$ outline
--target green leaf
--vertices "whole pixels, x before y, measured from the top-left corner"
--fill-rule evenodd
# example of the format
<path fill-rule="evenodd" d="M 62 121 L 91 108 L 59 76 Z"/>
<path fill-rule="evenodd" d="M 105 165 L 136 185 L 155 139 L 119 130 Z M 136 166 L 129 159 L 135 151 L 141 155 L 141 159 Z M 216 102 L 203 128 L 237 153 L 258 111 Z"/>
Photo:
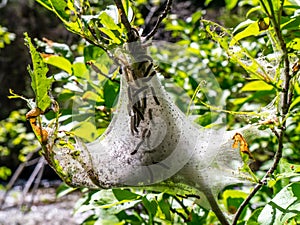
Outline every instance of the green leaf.
<path fill-rule="evenodd" d="M 233 37 L 229 45 L 229 46 L 233 46 L 234 45 L 240 40 L 247 37 L 251 36 L 255 36 L 259 34 L 261 32 L 258 25 L 257 21 L 253 21 L 250 25 L 248 25 L 245 29 L 234 36 Z"/>
<path fill-rule="evenodd" d="M 85 62 L 89 62 L 89 61 L 98 59 L 99 58 L 104 54 L 105 54 L 104 50 L 98 47 L 91 45 L 89 45 L 84 48 L 84 58 Z"/>
<path fill-rule="evenodd" d="M 72 74 L 72 65 L 69 60 L 68 60 L 65 58 L 60 56 L 52 55 L 52 56 L 44 58 L 44 62 L 46 62 L 48 64 L 52 65 L 65 71 L 69 74 Z"/>
<path fill-rule="evenodd" d="M 50 0 L 52 6 L 57 15 L 65 22 L 69 20 L 69 14 L 67 12 L 68 6 L 67 2 L 69 1 L 54 0 Z"/>
<path fill-rule="evenodd" d="M 75 128 L 72 129 L 72 133 L 77 136 L 84 139 L 85 140 L 89 142 L 91 142 L 95 140 L 99 135 L 95 125 L 92 123 L 87 121 L 83 121 L 76 125 Z"/>
<path fill-rule="evenodd" d="M 292 109 L 300 103 L 300 96 L 299 96 L 295 98 L 292 103 L 290 107 L 290 109 Z"/>
<path fill-rule="evenodd" d="M 72 66 L 73 71 L 73 75 L 77 77 L 78 78 L 86 79 L 90 79 L 89 76 L 89 72 L 85 64 L 86 63 L 78 62 L 74 62 Z"/>
<path fill-rule="evenodd" d="M 48 92 L 50 90 L 53 79 L 51 78 L 47 78 L 48 67 L 47 66 L 44 62 L 42 57 L 41 56 L 36 50 L 31 41 L 31 38 L 28 37 L 27 33 L 25 33 L 25 43 L 28 47 L 30 51 L 31 56 L 33 65 L 33 71 L 28 65 L 28 71 L 31 77 L 31 86 L 35 94 L 36 100 L 36 106 L 40 108 L 43 112 L 44 111 L 49 107 L 51 102 L 51 98 L 49 97 Z"/>
<path fill-rule="evenodd" d="M 288 220 L 300 214 L 300 184 L 299 182 L 297 183 L 292 183 L 283 188 L 263 209 L 258 217 L 258 224 L 265 225 L 273 225 L 286 224 Z"/>
<path fill-rule="evenodd" d="M 118 91 L 118 86 L 116 86 L 113 82 L 108 80 L 104 85 L 103 90 L 104 88 L 104 95 L 105 105 L 110 108 L 112 108 L 117 99 Z"/>
<path fill-rule="evenodd" d="M 202 11 L 199 11 L 195 12 L 192 16 L 192 22 L 193 24 L 199 21 L 203 15 L 203 12 Z"/>
<path fill-rule="evenodd" d="M 244 200 L 247 196 L 247 194 L 241 191 L 237 190 L 225 190 L 223 194 L 224 202 L 225 207 L 227 208 L 228 212 L 232 213 L 232 214 L 236 212 L 236 211 L 240 205 Z"/>
<path fill-rule="evenodd" d="M 119 28 L 120 27 L 116 25 L 113 18 L 110 16 L 105 12 L 103 12 L 100 16 L 99 18 L 102 25 L 103 25 L 107 28 L 111 30 L 118 30 Z"/>
<path fill-rule="evenodd" d="M 37 0 L 38 2 L 48 9 L 55 13 L 63 22 L 67 28 L 69 30 L 75 33 L 79 34 L 83 33 L 81 28 L 79 19 L 77 15 L 76 14 L 76 9 L 74 8 L 74 4 L 69 0 L 64 1 L 58 0 Z"/>
<path fill-rule="evenodd" d="M 56 197 L 59 198 L 64 196 L 76 190 L 77 190 L 77 188 L 73 188 L 64 183 L 62 183 L 56 190 Z"/>
<path fill-rule="evenodd" d="M 168 196 L 165 194 L 160 194 L 163 196 L 161 196 L 162 198 L 158 200 L 158 205 L 162 212 L 165 216 L 167 220 L 171 220 L 171 208 L 170 204 L 168 200 Z"/>
<path fill-rule="evenodd" d="M 113 42 L 113 43 L 120 44 L 121 42 L 119 38 L 111 31 L 113 30 L 103 27 L 98 29 L 101 31 L 109 37 Z"/>
<path fill-rule="evenodd" d="M 232 9 L 237 5 L 238 1 L 239 0 L 225 0 L 226 4 L 226 8 L 230 10 Z"/>
<path fill-rule="evenodd" d="M 126 189 L 114 189 L 112 190 L 114 195 L 118 201 L 127 200 L 135 200 L 140 198 L 141 196 L 130 191 Z"/>
<path fill-rule="evenodd" d="M 0 169 L 0 179 L 5 180 L 7 180 L 8 177 L 11 176 L 11 170 L 8 168 L 4 166 L 1 166 Z"/>
<path fill-rule="evenodd" d="M 258 217 L 260 214 L 263 208 L 259 208 L 255 210 L 247 221 L 246 224 L 247 225 L 257 225 L 258 223 L 257 221 Z"/>
<path fill-rule="evenodd" d="M 250 18 L 248 17 L 253 13 L 257 11 L 261 11 L 261 6 L 259 5 L 260 6 L 252 7 L 248 12 L 247 11 L 246 18 Z"/>
<path fill-rule="evenodd" d="M 87 91 L 83 94 L 82 99 L 85 100 L 89 100 L 93 101 L 98 102 L 101 100 L 101 97 L 96 93 L 92 91 Z"/>
<path fill-rule="evenodd" d="M 267 82 L 262 81 L 258 80 L 260 81 L 252 81 L 248 83 L 245 84 L 241 90 L 242 92 L 251 91 L 268 91 L 273 90 L 274 87 L 273 86 L 266 83 Z"/>
<path fill-rule="evenodd" d="M 156 201 L 155 200 L 151 200 L 151 201 L 146 198 L 146 197 L 145 195 L 142 199 L 143 204 L 149 213 L 150 215 L 155 216 L 156 214 L 158 205 Z"/>
<path fill-rule="evenodd" d="M 296 38 L 292 39 L 288 44 L 287 47 L 291 49 L 300 51 L 300 38 Z"/>

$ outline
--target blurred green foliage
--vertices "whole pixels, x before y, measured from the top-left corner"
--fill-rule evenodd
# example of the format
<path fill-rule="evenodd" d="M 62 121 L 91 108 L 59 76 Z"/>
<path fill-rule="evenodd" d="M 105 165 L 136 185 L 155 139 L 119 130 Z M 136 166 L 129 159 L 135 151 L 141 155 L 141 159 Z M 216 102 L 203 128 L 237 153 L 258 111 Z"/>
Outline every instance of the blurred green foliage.
<path fill-rule="evenodd" d="M 8 118 L 0 121 L 0 159 L 1 163 L 0 172 L 0 179 L 5 180 L 11 175 L 11 169 L 6 166 L 12 165 L 12 161 L 16 165 L 25 161 L 27 154 L 33 151 L 38 147 L 38 143 L 33 132 L 31 132 L 31 128 L 28 125 L 25 116 L 27 109 L 20 109 L 22 110 L 12 111 Z"/>
<path fill-rule="evenodd" d="M 0 25 L 0 49 L 5 47 L 5 45 L 7 45 L 11 44 L 11 43 L 15 38 L 15 34 L 13 33 L 8 32 L 6 27 L 4 27 Z"/>

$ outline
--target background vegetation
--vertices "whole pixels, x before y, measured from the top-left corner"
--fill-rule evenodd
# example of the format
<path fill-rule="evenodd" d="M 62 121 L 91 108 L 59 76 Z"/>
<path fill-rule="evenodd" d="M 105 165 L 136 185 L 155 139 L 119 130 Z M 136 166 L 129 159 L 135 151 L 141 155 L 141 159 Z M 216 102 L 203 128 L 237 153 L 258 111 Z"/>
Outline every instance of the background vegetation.
<path fill-rule="evenodd" d="M 157 49 L 152 49 L 158 61 L 158 69 L 165 78 L 165 85 L 183 111 L 194 116 L 196 122 L 203 126 L 209 127 L 222 115 L 226 115 L 225 123 L 228 129 L 234 129 L 252 123 L 262 130 L 271 131 L 266 135 L 256 137 L 248 143 L 255 160 L 250 165 L 256 175 L 261 181 L 254 186 L 239 186 L 226 188 L 219 196 L 219 204 L 232 219 L 236 213 L 241 214 L 233 219 L 233 224 L 300 224 L 299 209 L 300 198 L 299 187 L 299 139 L 300 121 L 299 117 L 300 91 L 299 83 L 300 17 L 300 6 L 298 1 L 268 1 L 242 0 L 221 2 L 215 1 L 174 1 L 171 13 L 164 21 L 154 39 L 162 39 L 175 43 L 188 51 L 182 55 L 173 55 L 167 52 L 161 52 Z M 30 8 L 29 12 L 35 14 L 38 19 L 43 18 L 41 24 L 42 29 L 33 21 L 29 21 L 22 32 L 10 26 L 7 19 L 2 24 L 11 32 L 16 34 L 16 39 L 2 27 L 0 33 L 1 56 L 1 66 L 4 65 L 4 56 L 9 55 L 8 60 L 14 63 L 5 63 L 0 78 L 5 82 L 3 86 L 11 88 L 15 92 L 29 97 L 33 96 L 25 67 L 29 59 L 28 54 L 18 59 L 16 55 L 23 51 L 23 32 L 28 31 L 39 51 L 50 68 L 48 76 L 54 79 L 52 94 L 61 107 L 61 124 L 68 125 L 71 121 L 72 106 L 75 102 L 83 100 L 82 109 L 88 111 L 92 106 L 96 106 L 96 111 L 90 112 L 97 115 L 97 125 L 94 132 L 97 136 L 101 135 L 110 122 L 119 86 L 117 72 L 111 74 L 112 78 L 108 79 L 98 74 L 86 63 L 91 61 L 107 74 L 109 59 L 97 46 L 88 44 L 82 37 L 71 35 L 61 27 L 62 22 L 56 22 L 54 27 L 50 21 L 55 20 L 52 14 L 33 2 L 28 2 L 22 5 Z M 219 224 L 214 212 L 195 204 L 197 198 L 125 189 L 90 191 L 82 189 L 85 194 L 75 207 L 78 212 L 93 210 L 94 214 L 85 219 L 84 224 Z M 36 149 L 38 144 L 26 121 L 24 103 L 17 103 L 14 111 L 10 108 L 4 108 L 0 129 L 0 152 L 2 161 L 7 162 L 6 158 L 13 159 L 16 163 L 25 160 L 28 153 Z M 145 34 L 149 32 L 164 8 L 161 1 L 145 1 L 139 0 L 131 4 L 134 10 L 133 24 L 144 29 Z M 94 1 L 87 5 L 89 12 L 95 15 L 115 3 L 111 1 Z M 206 74 L 213 74 L 217 81 L 219 87 L 205 86 Z M 11 174 L 11 169 L 1 163 L 0 178 L 6 180 Z M 75 29 L 71 23 L 78 19 L 70 12 L 66 12 L 68 20 L 63 20 L 70 30 Z M 107 32 L 109 44 L 113 45 L 126 39 L 118 38 Z M 2 104 L 7 105 L 8 88 L 4 88 L 1 97 Z M 73 190 L 64 185 L 57 191 L 61 195 Z M 194 108 L 189 109 L 185 99 L 193 99 Z M 100 26 L 96 18 L 85 22 L 95 26 Z M 79 131 L 77 134 L 88 141 L 92 138 Z M 9 51 L 15 47 L 17 54 L 10 58 Z M 75 94 L 79 87 L 84 94 L 82 98 Z M 56 116 L 50 111 L 46 116 L 49 120 Z M 125 34 L 125 27 L 119 27 L 118 33 Z M 24 71 L 15 71 L 19 62 Z M 245 207 L 238 211 L 241 203 L 246 200 Z M 47 9 L 47 1 L 39 1 Z M 206 94 L 204 90 L 211 90 L 211 96 Z M 98 86 L 92 85 L 97 78 Z M 12 104 L 17 100 L 8 100 Z M 271 174 L 265 174 L 271 168 Z M 34 32 L 29 32 L 35 26 Z M 82 36 L 87 34 L 78 32 Z"/>

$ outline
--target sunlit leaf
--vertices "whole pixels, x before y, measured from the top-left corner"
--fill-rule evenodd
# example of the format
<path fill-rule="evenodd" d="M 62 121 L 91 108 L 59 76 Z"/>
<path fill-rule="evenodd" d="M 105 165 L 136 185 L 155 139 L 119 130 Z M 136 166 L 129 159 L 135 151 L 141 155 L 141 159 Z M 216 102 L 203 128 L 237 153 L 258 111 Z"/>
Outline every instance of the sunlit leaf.
<path fill-rule="evenodd" d="M 50 0 L 36 0 L 37 2 L 47 9 L 51 11 L 52 11 L 52 7 L 51 2 Z"/>
<path fill-rule="evenodd" d="M 98 29 L 100 30 L 110 38 L 114 43 L 119 44 L 121 43 L 120 39 L 111 31 L 113 30 L 103 27 Z"/>
<path fill-rule="evenodd" d="M 73 127 L 72 133 L 77 136 L 84 139 L 85 140 L 89 142 L 91 142 L 95 140 L 98 136 L 98 132 L 95 125 L 93 123 L 86 121 L 84 121 L 80 123 L 74 128 Z"/>
<path fill-rule="evenodd" d="M 263 81 L 253 81 L 246 83 L 241 90 L 242 92 L 251 91 L 269 91 L 274 89 L 274 87 L 270 85 Z"/>
<path fill-rule="evenodd" d="M 69 1 L 53 0 L 37 0 L 37 1 L 48 9 L 54 12 L 63 22 L 68 29 L 72 32 L 80 34 L 82 33 L 82 30 L 80 24 L 79 19 L 76 14 L 76 11 L 72 2 L 68 0 Z"/>
<path fill-rule="evenodd" d="M 226 190 L 223 192 L 223 196 L 225 207 L 226 207 L 228 212 L 232 214 L 236 213 L 237 210 L 240 205 L 248 195 L 247 193 L 237 190 Z"/>
<path fill-rule="evenodd" d="M 225 0 L 226 4 L 226 8 L 230 10 L 232 9 L 237 5 L 238 1 L 239 0 Z"/>
<path fill-rule="evenodd" d="M 287 221 L 292 218 L 296 216 L 300 213 L 300 183 L 291 183 L 285 187 L 266 205 L 261 212 L 258 218 L 258 223 L 262 225 L 286 224 Z"/>
<path fill-rule="evenodd" d="M 101 24 L 105 26 L 107 28 L 111 30 L 118 30 L 119 28 L 119 26 L 115 24 L 115 23 L 112 17 L 110 16 L 105 12 L 101 13 L 101 14 L 99 18 L 101 23 Z"/>
<path fill-rule="evenodd" d="M 233 37 L 229 45 L 232 46 L 236 44 L 236 42 L 237 42 L 242 39 L 251 36 L 255 36 L 259 34 L 261 32 L 258 25 L 257 21 L 254 21 L 249 25 L 242 31 L 233 36 Z"/>
<path fill-rule="evenodd" d="M 171 220 L 171 214 L 170 210 L 171 206 L 167 199 L 168 196 L 164 195 L 166 194 L 161 194 L 161 199 L 158 200 L 158 205 L 160 209 L 165 216 L 167 220 Z"/>
<path fill-rule="evenodd" d="M 80 62 L 74 62 L 72 66 L 73 73 L 77 78 L 88 79 L 89 79 L 89 73 L 87 68 L 85 64 L 86 63 Z"/>
<path fill-rule="evenodd" d="M 65 58 L 60 56 L 52 55 L 52 56 L 45 58 L 44 61 L 48 64 L 52 65 L 65 71 L 69 74 L 72 74 L 72 66 L 70 62 L 70 61 Z"/>
<path fill-rule="evenodd" d="M 30 38 L 28 36 L 26 32 L 25 34 L 25 42 L 26 44 L 30 50 L 33 66 L 33 70 L 32 70 L 29 65 L 28 70 L 28 71 L 31 77 L 31 86 L 35 94 L 36 100 L 36 106 L 42 110 L 43 111 L 45 111 L 49 106 L 51 102 L 51 98 L 49 97 L 48 92 L 50 90 L 53 79 L 46 76 L 48 69 L 42 58 L 33 45 Z"/>
<path fill-rule="evenodd" d="M 102 99 L 100 97 L 97 93 L 96 93 L 92 91 L 87 91 L 83 94 L 82 99 L 85 100 L 91 100 L 97 102 Z"/>
<path fill-rule="evenodd" d="M 5 166 L 1 166 L 0 169 L 0 179 L 5 180 L 11 175 L 11 170 Z"/>

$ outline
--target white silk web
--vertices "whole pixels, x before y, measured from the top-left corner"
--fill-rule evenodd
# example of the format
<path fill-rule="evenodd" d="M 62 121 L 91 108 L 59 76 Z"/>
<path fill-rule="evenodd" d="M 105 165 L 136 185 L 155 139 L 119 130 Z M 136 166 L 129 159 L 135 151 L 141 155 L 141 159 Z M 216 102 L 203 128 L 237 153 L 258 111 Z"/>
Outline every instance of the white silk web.
<path fill-rule="evenodd" d="M 205 195 L 208 189 L 215 195 L 225 186 L 248 181 L 250 177 L 240 171 L 243 163 L 238 149 L 232 149 L 233 137 L 237 131 L 241 134 L 255 128 L 249 127 L 239 130 L 230 131 L 207 129 L 197 125 L 183 114 L 166 92 L 156 74 L 152 73 L 151 77 L 135 79 L 133 84 L 131 79 L 125 79 L 122 74 L 120 93 L 116 112 L 109 126 L 103 135 L 91 143 L 85 143 L 78 138 L 69 134 L 62 137 L 54 135 L 50 138 L 47 151 L 45 155 L 48 161 L 66 183 L 72 186 L 82 186 L 92 188 L 138 187 L 156 190 L 161 190 L 173 193 Z M 151 63 L 147 62 L 145 69 L 141 64 L 133 73 L 141 69 L 146 71 Z M 135 94 L 129 95 L 129 88 L 137 88 Z M 122 70 L 128 69 L 130 73 L 131 68 L 127 64 Z M 147 73 L 155 70 L 153 66 Z M 127 74 L 127 78 L 136 74 Z M 132 109 L 137 111 L 132 114 Z"/>

